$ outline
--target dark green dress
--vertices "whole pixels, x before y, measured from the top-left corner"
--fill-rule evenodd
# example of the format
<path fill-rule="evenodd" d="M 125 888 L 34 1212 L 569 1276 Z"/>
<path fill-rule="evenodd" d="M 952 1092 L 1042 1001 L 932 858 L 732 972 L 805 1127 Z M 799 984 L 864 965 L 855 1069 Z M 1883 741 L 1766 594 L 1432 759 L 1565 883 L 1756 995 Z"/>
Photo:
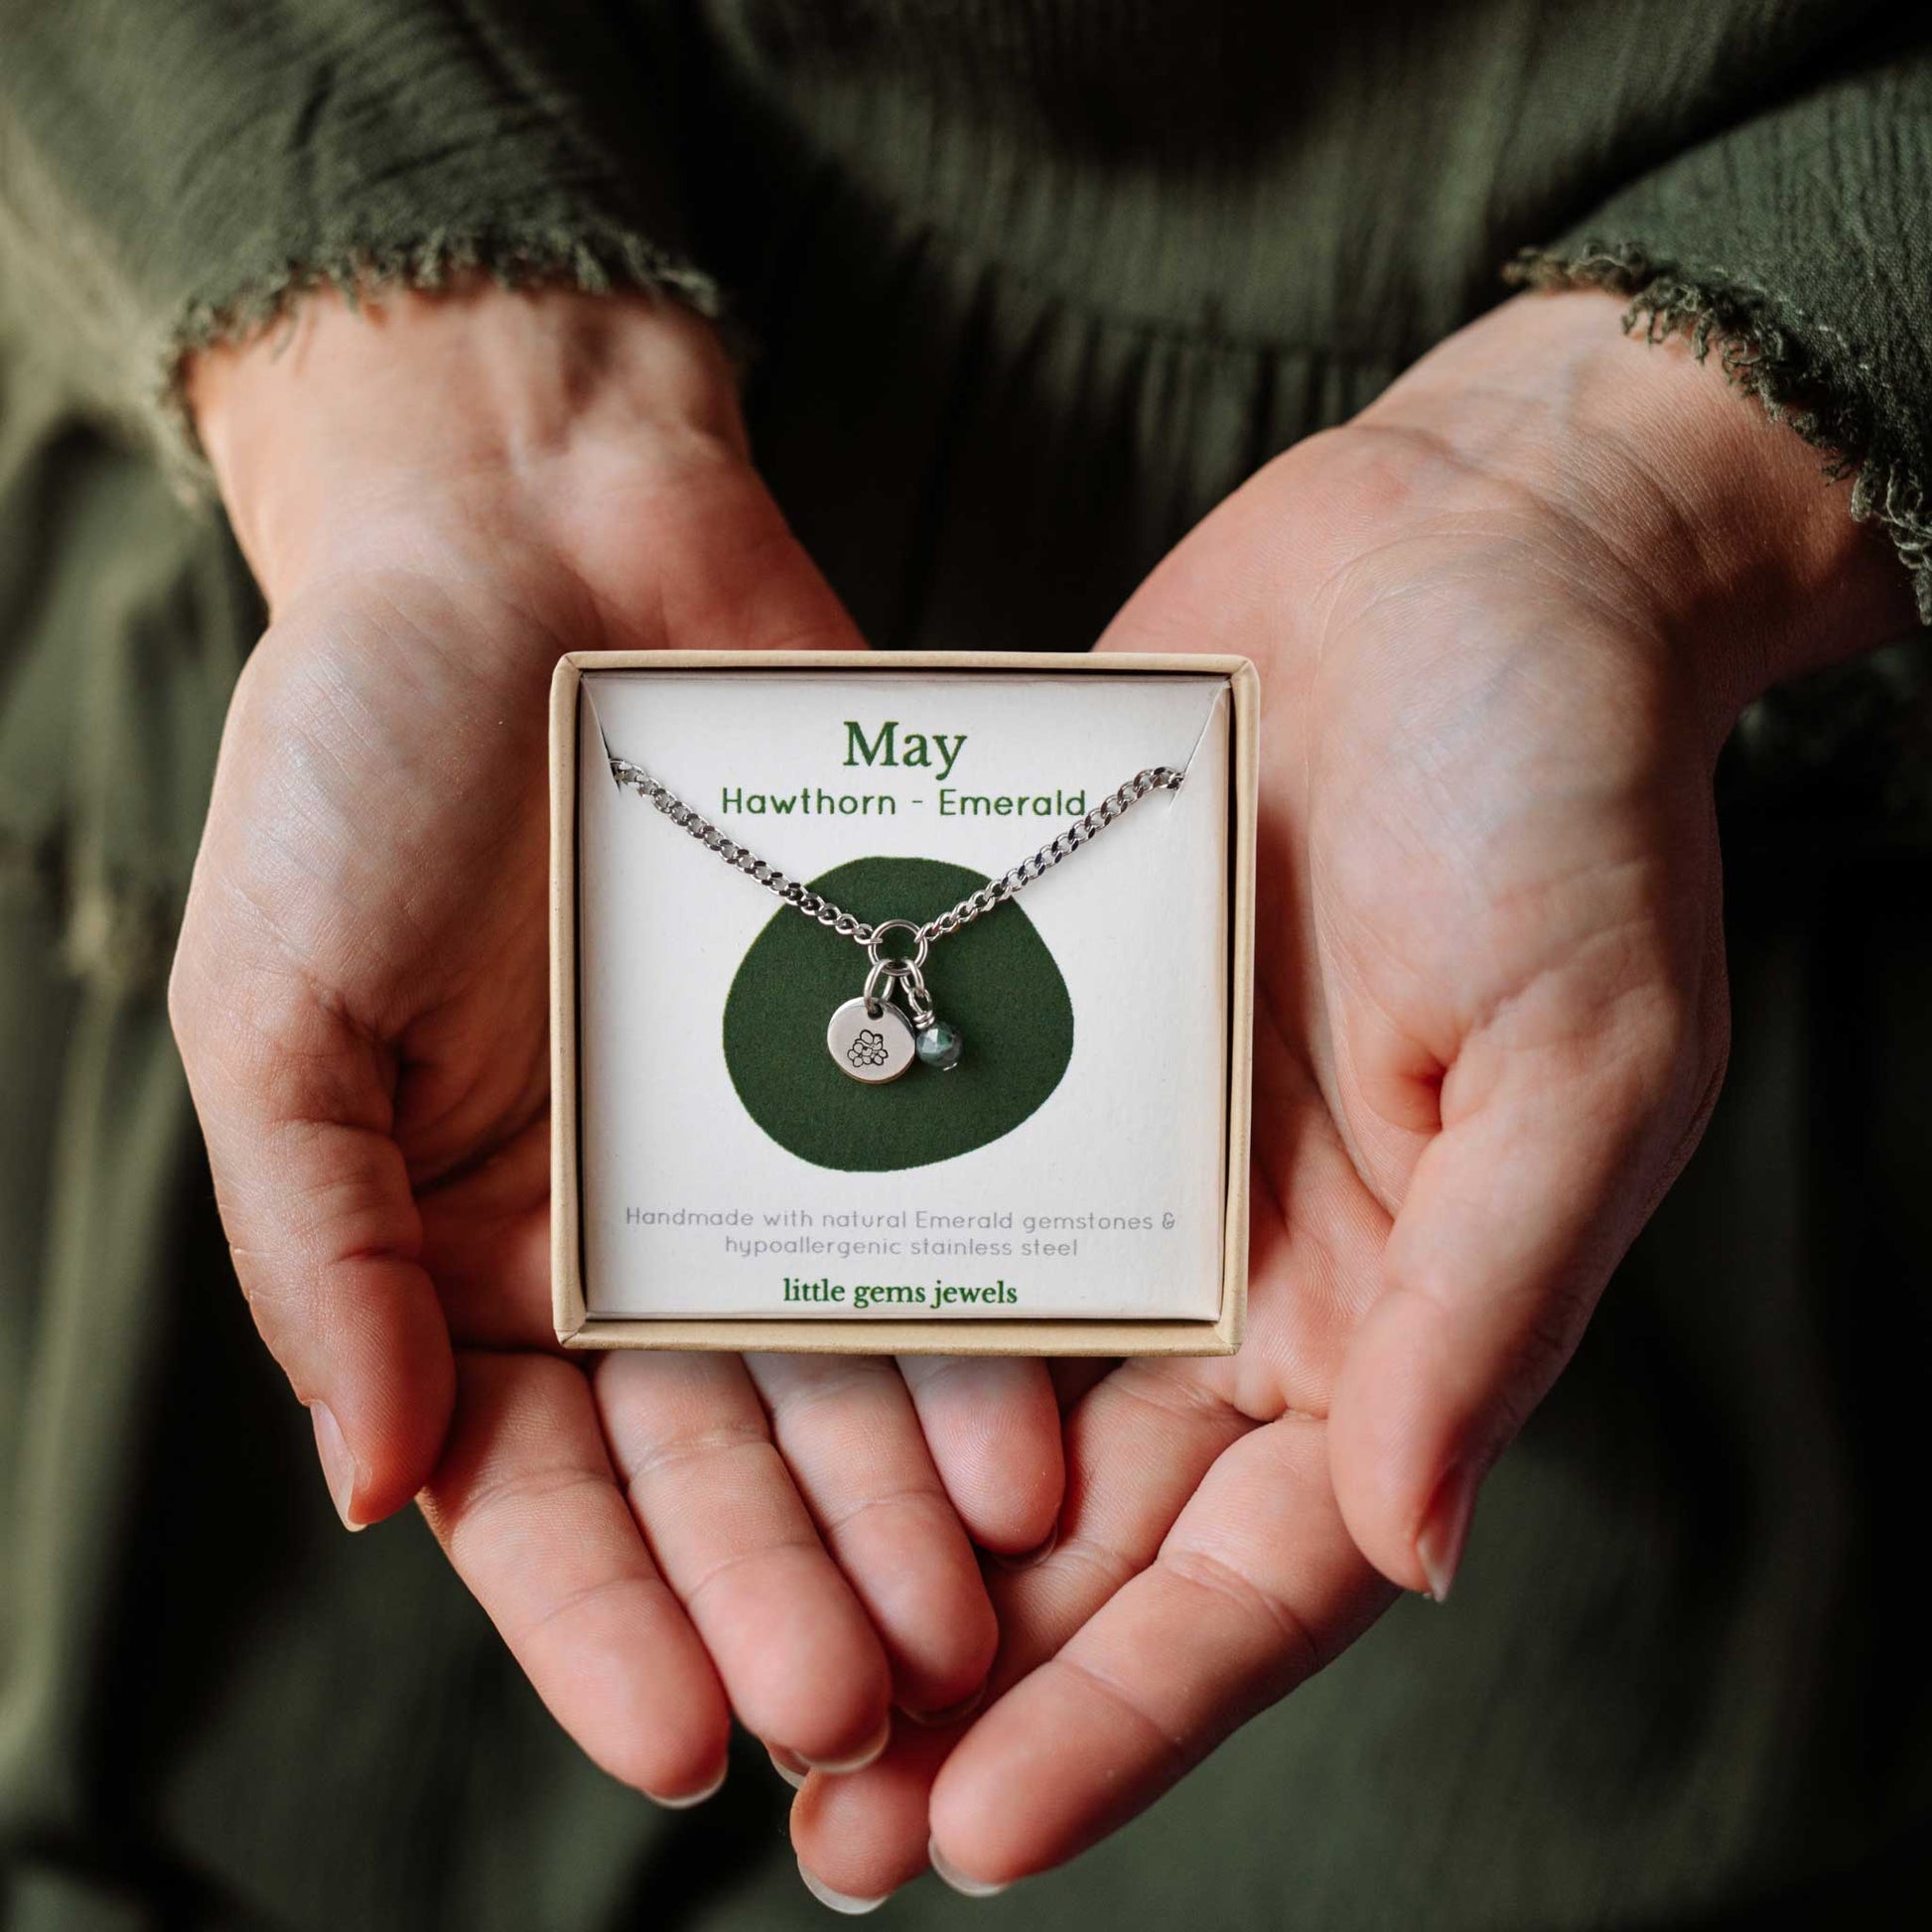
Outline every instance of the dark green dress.
<path fill-rule="evenodd" d="M 181 349 L 262 318 L 322 274 L 429 281 L 474 261 L 510 278 L 665 284 L 734 318 L 760 464 L 799 531 L 877 645 L 1082 648 L 1163 551 L 1265 458 L 1358 408 L 1429 345 L 1504 294 L 1503 269 L 1620 287 L 1659 325 L 1704 331 L 1738 379 L 1861 474 L 1857 507 L 1889 530 L 1932 616 L 1932 55 L 1910 9 L 1838 0 L 1301 6 L 1237 0 L 705 0 L 662 6 L 485 0 L 0 0 L 0 1906 L 13 1929 L 767 1927 L 823 1921 L 792 1874 L 780 1786 L 751 1747 L 712 1806 L 672 1818 L 596 1774 L 552 1726 L 413 1517 L 349 1541 L 334 1526 L 300 1413 L 254 1339 L 228 1269 L 160 995 L 228 689 L 261 613 L 198 473 L 170 387 Z M 1932 1904 L 1932 1670 L 1919 1629 L 1925 1367 L 1932 1345 L 1932 676 L 1913 642 L 1757 709 L 1725 769 L 1736 1046 L 1710 1138 L 1622 1272 L 1574 1369 L 1494 1479 L 1453 1606 L 1404 1602 L 1333 1670 L 1234 1740 L 1160 1808 L 1068 1870 L 977 1904 L 922 1880 L 888 1910 L 901 1924 L 1483 1929 L 1812 1923 L 1832 1900 L 1872 1926 L 1924 1921 Z"/>

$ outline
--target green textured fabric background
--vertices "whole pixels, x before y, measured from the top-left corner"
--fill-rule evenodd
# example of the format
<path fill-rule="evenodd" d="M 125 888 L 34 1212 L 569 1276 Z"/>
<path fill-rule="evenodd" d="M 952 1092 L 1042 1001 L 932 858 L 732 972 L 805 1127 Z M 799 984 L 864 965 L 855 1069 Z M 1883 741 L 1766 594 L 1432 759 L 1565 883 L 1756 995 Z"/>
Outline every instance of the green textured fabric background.
<path fill-rule="evenodd" d="M 555 1730 L 413 1518 L 343 1538 L 314 1471 L 305 1421 L 255 1342 L 227 1265 L 160 994 L 227 695 L 261 613 L 221 520 L 163 480 L 187 455 L 167 402 L 179 350 L 332 273 L 430 280 L 469 260 L 515 280 L 663 281 L 734 314 L 759 459 L 797 529 L 878 646 L 1081 648 L 1168 546 L 1273 451 L 1350 415 L 1420 352 L 1494 300 L 1518 251 L 1621 263 L 1622 286 L 1739 330 L 1817 434 L 1882 473 L 1888 526 L 1911 562 L 1932 432 L 1932 109 L 1923 12 L 1862 0 L 1463 0 L 1451 6 L 1180 0 L 173 0 L 0 1 L 0 1918 L 11 1931 L 690 1927 L 742 1932 L 824 1923 L 791 1872 L 781 1788 L 752 1746 L 710 1807 L 669 1818 L 602 1778 Z M 1932 678 L 1908 645 L 1753 713 L 1725 770 L 1736 1041 L 1728 1089 L 1704 1148 L 1623 1270 L 1576 1366 L 1492 1483 L 1454 1605 L 1402 1604 L 1339 1664 L 1072 1869 L 981 1904 L 917 1884 L 881 1924 L 1501 1932 L 1923 1920 L 1932 1891 L 1932 1680 L 1902 1572 L 1919 1539 L 1932 1227 Z"/>
<path fill-rule="evenodd" d="M 1004 1137 L 1036 1112 L 1060 1083 L 1074 1046 L 1075 1018 L 1066 982 L 1023 906 L 1014 904 L 946 939 L 927 965 L 934 1012 L 960 1029 L 966 1045 L 959 1065 L 942 1073 L 918 1065 L 887 1085 L 863 1086 L 840 1069 L 825 1049 L 826 1021 L 833 1009 L 863 991 L 867 961 L 852 945 L 781 909 L 765 925 L 734 977 L 723 1015 L 724 1051 L 734 1088 L 752 1116 L 778 1145 L 816 1165 L 849 1172 L 894 1172 L 949 1159 Z M 932 860 L 867 858 L 846 862 L 809 883 L 811 889 L 870 922 L 889 915 L 927 920 L 988 882 L 966 868 Z"/>

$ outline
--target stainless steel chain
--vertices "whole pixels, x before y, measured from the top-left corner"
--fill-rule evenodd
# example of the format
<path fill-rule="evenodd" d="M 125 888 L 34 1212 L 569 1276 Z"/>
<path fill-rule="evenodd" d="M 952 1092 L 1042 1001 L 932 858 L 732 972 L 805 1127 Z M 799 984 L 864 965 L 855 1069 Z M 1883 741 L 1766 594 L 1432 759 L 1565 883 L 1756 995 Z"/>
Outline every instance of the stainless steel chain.
<path fill-rule="evenodd" d="M 1003 876 L 989 882 L 922 925 L 899 918 L 868 924 L 785 874 L 711 823 L 638 765 L 613 755 L 609 761 L 616 782 L 631 789 L 729 865 L 756 881 L 784 902 L 839 935 L 852 939 L 878 962 L 874 939 L 889 927 L 913 931 L 918 942 L 917 965 L 932 942 L 961 930 L 1071 856 L 1153 791 L 1178 789 L 1185 773 L 1166 766 L 1146 767 Z"/>

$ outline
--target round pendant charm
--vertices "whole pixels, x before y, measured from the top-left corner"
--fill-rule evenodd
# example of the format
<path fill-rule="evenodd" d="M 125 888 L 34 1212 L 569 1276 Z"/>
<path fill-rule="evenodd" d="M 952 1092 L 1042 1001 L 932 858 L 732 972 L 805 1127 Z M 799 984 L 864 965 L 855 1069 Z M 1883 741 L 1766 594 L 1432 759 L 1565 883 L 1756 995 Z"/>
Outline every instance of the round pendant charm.
<path fill-rule="evenodd" d="M 870 1002 L 863 996 L 843 1003 L 831 1016 L 827 1030 L 827 1048 L 835 1062 L 851 1077 L 871 1085 L 897 1080 L 915 1059 L 914 1035 L 910 1025 L 897 1008 L 884 1001 Z"/>

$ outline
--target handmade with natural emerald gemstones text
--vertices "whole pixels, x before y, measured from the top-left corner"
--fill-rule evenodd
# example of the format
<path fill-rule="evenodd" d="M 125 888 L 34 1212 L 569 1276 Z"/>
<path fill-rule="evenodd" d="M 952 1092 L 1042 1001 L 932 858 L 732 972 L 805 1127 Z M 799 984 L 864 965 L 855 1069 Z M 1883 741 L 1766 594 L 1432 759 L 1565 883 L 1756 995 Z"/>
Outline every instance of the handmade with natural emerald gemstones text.
<path fill-rule="evenodd" d="M 828 930 L 865 948 L 871 965 L 860 994 L 837 1007 L 827 1024 L 827 1049 L 836 1064 L 853 1079 L 872 1086 L 892 1082 L 916 1063 L 942 1073 L 958 1066 L 965 1045 L 958 1028 L 935 1015 L 922 972 L 931 945 L 972 923 L 1077 851 L 1153 790 L 1177 790 L 1184 772 L 1164 765 L 1143 769 L 1020 864 L 974 891 L 944 912 L 924 922 L 895 916 L 869 925 L 789 877 L 710 823 L 639 766 L 612 755 L 610 766 L 618 785 L 634 791 L 723 860 Z M 896 948 L 888 937 L 896 932 L 905 936 Z"/>

